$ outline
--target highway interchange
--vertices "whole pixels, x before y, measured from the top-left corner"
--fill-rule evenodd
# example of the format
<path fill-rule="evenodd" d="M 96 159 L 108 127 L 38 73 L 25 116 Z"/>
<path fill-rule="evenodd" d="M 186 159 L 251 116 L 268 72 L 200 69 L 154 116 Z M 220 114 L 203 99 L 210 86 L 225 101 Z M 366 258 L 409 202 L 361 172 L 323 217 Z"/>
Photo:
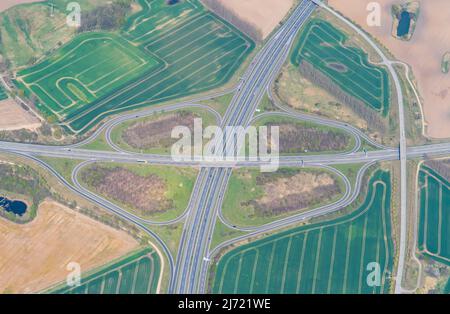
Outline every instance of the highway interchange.
<path fill-rule="evenodd" d="M 72 191 L 81 196 L 132 223 L 151 236 L 162 249 L 169 266 L 170 281 L 168 289 L 168 293 L 203 293 L 207 291 L 208 272 L 211 261 L 223 248 L 246 239 L 288 227 L 302 221 L 337 211 L 351 204 L 358 197 L 366 170 L 372 165 L 381 161 L 401 160 L 401 226 L 398 273 L 398 278 L 402 277 L 406 250 L 407 213 L 406 176 L 406 163 L 408 159 L 420 159 L 426 156 L 443 156 L 450 155 L 450 143 L 411 147 L 407 147 L 403 115 L 403 96 L 397 75 L 393 67 L 394 61 L 390 61 L 368 36 L 351 23 L 318 1 L 303 0 L 283 24 L 258 53 L 240 81 L 238 87 L 185 102 L 164 106 L 154 107 L 137 112 L 120 115 L 108 121 L 100 127 L 87 139 L 75 145 L 57 146 L 4 142 L 0 142 L 0 151 L 19 155 L 33 160 L 57 177 L 59 181 Z M 233 168 L 238 167 L 260 167 L 263 162 L 243 160 L 236 162 L 187 161 L 183 162 L 175 161 L 168 155 L 143 154 L 125 151 L 112 142 L 111 133 L 114 128 L 123 122 L 151 115 L 162 110 L 166 112 L 183 108 L 198 108 L 209 111 L 221 126 L 250 126 L 256 119 L 269 115 L 283 115 L 303 121 L 309 121 L 342 129 L 355 139 L 355 146 L 345 153 L 296 156 L 280 156 L 280 166 L 309 167 L 327 168 L 343 180 L 345 187 L 344 195 L 337 202 L 261 226 L 247 227 L 233 226 L 222 215 L 221 206 Z M 399 100 L 399 111 L 400 146 L 395 148 L 381 145 L 353 126 L 340 122 L 296 112 L 277 103 L 271 95 L 271 85 L 286 60 L 295 37 L 301 27 L 315 9 L 318 4 L 347 23 L 357 31 L 375 48 L 392 74 Z M 200 171 L 193 190 L 189 204 L 181 216 L 171 221 L 159 222 L 141 218 L 86 189 L 78 180 L 78 174 L 83 167 L 98 161 L 107 162 L 199 167 Z M 151 229 L 152 225 L 168 225 L 183 222 L 184 226 L 178 250 L 178 255 L 174 258 L 165 242 Z M 64 158 L 84 160 L 74 168 L 70 183 L 50 165 L 39 158 L 42 157 Z M 231 228 L 246 232 L 245 235 L 227 241 L 214 248 L 210 247 L 215 226 L 217 219 Z M 231 93 L 235 94 L 223 117 L 209 106 L 197 104 L 201 101 L 214 98 Z M 346 175 L 331 167 L 338 164 L 358 164 L 364 164 L 358 172 L 353 187 Z M 94 141 L 103 134 L 112 151 L 99 151 L 83 149 L 83 146 Z M 279 111 L 255 115 L 258 106 L 266 93 Z M 396 279 L 395 293 L 402 293 L 401 280 Z M 363 141 L 374 147 L 372 151 L 362 151 Z"/>

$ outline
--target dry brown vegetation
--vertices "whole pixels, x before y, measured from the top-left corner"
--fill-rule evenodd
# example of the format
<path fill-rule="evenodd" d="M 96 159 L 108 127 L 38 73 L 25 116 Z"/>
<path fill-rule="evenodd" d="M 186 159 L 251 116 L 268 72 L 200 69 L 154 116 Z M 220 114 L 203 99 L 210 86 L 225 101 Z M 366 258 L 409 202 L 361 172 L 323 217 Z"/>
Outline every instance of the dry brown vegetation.
<path fill-rule="evenodd" d="M 263 40 L 272 32 L 288 13 L 294 2 L 293 0 L 203 0 L 204 3 L 214 12 L 231 23 L 256 40 Z"/>
<path fill-rule="evenodd" d="M 340 192 L 340 188 L 337 182 L 331 175 L 324 172 L 311 172 L 289 173 L 287 174 L 282 171 L 278 175 L 268 174 L 262 174 L 256 178 L 257 185 L 262 186 L 264 192 L 264 196 L 258 199 L 248 201 L 246 206 L 252 205 L 260 216 L 271 216 L 299 210 L 311 207 L 320 202 L 324 202 L 333 198 Z"/>
<path fill-rule="evenodd" d="M 28 3 L 38 2 L 42 2 L 42 0 L 1 0 L 0 3 L 0 12 L 1 12 L 9 8 L 19 4 Z"/>
<path fill-rule="evenodd" d="M 450 159 L 440 159 L 438 160 L 430 160 L 426 161 L 425 165 L 433 169 L 448 181 L 450 182 Z"/>
<path fill-rule="evenodd" d="M 284 104 L 293 108 L 310 113 L 319 115 L 338 120 L 345 121 L 365 130 L 367 129 L 367 122 L 355 115 L 349 107 L 342 105 L 328 92 L 322 88 L 313 84 L 301 75 L 297 68 L 289 63 L 285 66 L 275 82 L 274 89 L 275 96 Z"/>
<path fill-rule="evenodd" d="M 66 269 L 68 263 L 73 262 L 79 263 L 82 271 L 87 271 L 105 264 L 114 259 L 122 256 L 136 248 L 139 244 L 133 238 L 124 232 L 116 230 L 54 202 L 46 201 L 40 205 L 38 215 L 30 224 L 20 225 L 0 218 L 0 293 L 27 293 L 38 292 L 64 280 L 68 273 Z"/>
<path fill-rule="evenodd" d="M 420 1 L 420 13 L 414 34 L 410 41 L 398 40 L 391 35 L 392 25 L 391 6 L 401 2 L 397 0 L 378 0 L 382 7 L 382 22 L 381 27 L 369 27 L 366 21 L 368 12 L 366 8 L 368 3 L 373 0 L 352 0 L 352 5 L 348 5 L 348 1 L 342 0 L 329 0 L 330 5 L 358 24 L 385 45 L 395 57 L 411 66 L 418 85 L 419 92 L 423 98 L 425 119 L 427 123 L 427 132 L 429 136 L 437 138 L 445 138 L 450 137 L 450 76 L 443 73 L 441 68 L 442 56 L 449 50 L 450 42 L 450 33 L 448 29 L 450 25 L 450 1 L 446 0 Z"/>
<path fill-rule="evenodd" d="M 135 123 L 124 131 L 122 137 L 127 144 L 136 149 L 148 149 L 158 147 L 169 147 L 174 144 L 178 139 L 171 139 L 171 132 L 175 127 L 180 125 L 188 127 L 193 131 L 194 119 L 199 117 L 191 112 L 178 112 L 162 116 L 155 120 L 144 121 Z"/>
<path fill-rule="evenodd" d="M 148 174 L 145 176 L 140 176 L 129 170 L 120 167 L 112 168 L 103 167 L 96 165 L 81 174 L 82 181 L 86 183 L 97 192 L 107 197 L 128 205 L 138 210 L 143 215 L 150 213 L 164 212 L 174 207 L 173 201 L 166 198 L 165 195 L 167 188 L 166 182 L 158 176 L 154 174 Z"/>
<path fill-rule="evenodd" d="M 279 126 L 280 135 L 279 140 L 279 152 L 284 153 L 291 154 L 295 153 L 312 152 L 337 151 L 345 150 L 349 144 L 349 137 L 342 133 L 330 130 L 324 130 L 317 128 L 309 127 L 294 123 L 272 123 L 265 124 L 268 126 Z"/>

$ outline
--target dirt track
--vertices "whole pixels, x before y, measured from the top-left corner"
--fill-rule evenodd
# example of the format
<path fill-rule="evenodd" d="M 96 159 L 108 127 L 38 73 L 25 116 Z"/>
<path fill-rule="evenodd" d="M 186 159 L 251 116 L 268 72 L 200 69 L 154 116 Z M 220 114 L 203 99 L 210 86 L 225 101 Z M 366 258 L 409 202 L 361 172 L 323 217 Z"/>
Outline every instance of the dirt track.
<path fill-rule="evenodd" d="M 392 20 L 390 11 L 392 4 L 403 3 L 398 0 L 378 0 L 382 7 L 382 22 L 381 27 L 369 27 L 366 22 L 368 12 L 366 8 L 368 3 L 373 0 L 352 0 L 352 4 L 348 5 L 348 0 L 330 0 L 329 4 L 336 9 L 353 20 L 378 39 L 400 60 L 412 66 L 413 72 L 418 82 L 419 91 L 424 101 L 425 118 L 428 124 L 428 135 L 435 138 L 445 138 L 450 137 L 450 75 L 441 73 L 441 64 L 442 58 L 446 51 L 450 51 L 450 34 L 448 30 L 450 26 L 450 0 L 421 0 L 420 15 L 412 41 L 407 42 L 395 39 L 391 36 Z"/>
<path fill-rule="evenodd" d="M 70 261 L 80 263 L 82 272 L 102 265 L 129 252 L 138 246 L 137 241 L 127 234 L 109 227 L 54 202 L 45 202 L 40 205 L 37 217 L 31 223 L 23 225 L 16 224 L 0 218 L 0 293 L 6 292 L 11 293 L 25 293 L 38 292 L 64 280 L 69 272 L 65 268 Z"/>

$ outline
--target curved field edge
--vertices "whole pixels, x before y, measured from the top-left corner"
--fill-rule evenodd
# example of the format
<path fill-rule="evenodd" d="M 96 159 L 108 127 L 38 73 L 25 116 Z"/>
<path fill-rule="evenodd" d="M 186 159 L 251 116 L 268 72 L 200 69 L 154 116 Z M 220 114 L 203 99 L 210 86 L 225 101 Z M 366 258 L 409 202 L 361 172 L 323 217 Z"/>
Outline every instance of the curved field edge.
<path fill-rule="evenodd" d="M 450 267 L 450 244 L 449 239 L 450 203 L 450 183 L 432 168 L 425 166 L 421 166 L 419 173 L 420 205 L 419 217 L 418 240 L 418 249 L 420 253 L 436 261 L 444 264 Z"/>
<path fill-rule="evenodd" d="M 394 250 L 391 226 L 391 184 L 389 172 L 378 170 L 370 179 L 368 194 L 363 204 L 354 212 L 330 221 L 300 227 L 267 237 L 239 247 L 227 253 L 219 260 L 212 287 L 213 293 L 382 293 L 388 293 L 390 289 L 390 277 L 393 267 Z M 380 285 L 369 287 L 366 281 L 370 272 L 367 267 L 373 262 L 377 262 L 381 269 Z"/>
<path fill-rule="evenodd" d="M 146 165 L 136 164 L 122 164 L 102 162 L 97 162 L 84 166 L 80 171 L 78 178 L 83 187 L 104 198 L 112 203 L 117 205 L 143 219 L 150 219 L 156 222 L 161 222 L 170 221 L 179 217 L 186 209 L 188 205 L 198 172 L 198 170 L 189 168 L 170 168 L 163 166 Z M 89 174 L 89 178 L 95 177 L 95 173 L 93 170 L 97 165 L 99 170 L 115 170 L 115 169 L 128 171 L 132 175 L 138 176 L 145 179 L 149 176 L 156 176 L 166 185 L 166 189 L 164 193 L 165 199 L 172 201 L 173 207 L 164 211 L 145 214 L 140 213 L 140 211 L 131 204 L 122 200 L 117 199 L 113 199 L 110 195 L 106 195 L 97 191 L 95 186 L 83 180 L 83 174 Z"/>
<path fill-rule="evenodd" d="M 105 294 L 124 293 L 128 294 L 133 293 L 157 293 L 160 284 L 161 270 L 161 263 L 160 258 L 155 250 L 149 247 L 139 249 L 105 265 L 95 269 L 91 270 L 81 277 L 80 285 L 72 287 L 66 283 L 62 283 L 52 288 L 48 289 L 43 293 L 56 294 Z M 147 259 L 152 262 L 150 269 L 145 264 Z M 129 270 L 131 266 L 135 266 L 133 270 Z M 141 267 L 147 268 L 143 270 Z M 133 274 L 133 278 L 129 277 Z"/>
<path fill-rule="evenodd" d="M 195 115 L 195 118 L 199 118 L 202 119 L 202 124 L 203 128 L 210 126 L 219 125 L 220 123 L 211 112 L 200 108 L 186 107 L 186 108 L 152 114 L 151 116 L 129 120 L 119 124 L 112 129 L 110 133 L 111 137 L 111 141 L 121 149 L 125 151 L 131 152 L 153 154 L 163 154 L 170 155 L 172 145 L 163 145 L 156 147 L 147 147 L 140 149 L 131 145 L 127 141 L 124 136 L 127 131 L 140 123 L 147 124 L 151 124 L 165 117 L 181 113 L 189 113 Z M 179 125 L 183 127 L 187 125 Z M 170 141 L 170 138 L 166 139 Z"/>
<path fill-rule="evenodd" d="M 312 64 L 314 68 L 318 70 L 325 75 L 341 88 L 346 93 L 358 99 L 364 103 L 369 107 L 385 116 L 388 114 L 391 102 L 389 76 L 385 68 L 370 63 L 367 53 L 360 48 L 344 45 L 348 39 L 348 35 L 332 25 L 331 23 L 320 18 L 312 18 L 299 35 L 291 52 L 290 59 L 291 64 L 298 67 L 303 60 Z M 310 43 L 311 31 L 315 28 L 321 29 L 326 36 L 330 36 L 328 41 L 314 34 L 318 39 L 324 41 Z M 321 49 L 320 55 L 325 57 L 318 58 L 313 52 L 314 49 Z M 355 66 L 353 76 L 344 75 L 351 69 L 351 66 Z M 369 91 L 371 89 L 380 90 L 380 95 L 374 95 Z M 378 72 L 380 77 L 375 77 L 370 71 Z M 333 64 L 339 65 L 342 69 L 333 68 Z M 367 83 L 367 88 L 365 89 L 362 83 Z M 369 77 L 371 77 L 376 81 L 370 82 Z M 342 53 L 339 49 L 347 51 L 347 53 Z M 361 75 L 365 70 L 367 75 Z M 327 28 L 325 32 L 322 28 Z M 355 61 L 356 58 L 359 62 Z M 358 80 L 355 79 L 359 76 Z"/>

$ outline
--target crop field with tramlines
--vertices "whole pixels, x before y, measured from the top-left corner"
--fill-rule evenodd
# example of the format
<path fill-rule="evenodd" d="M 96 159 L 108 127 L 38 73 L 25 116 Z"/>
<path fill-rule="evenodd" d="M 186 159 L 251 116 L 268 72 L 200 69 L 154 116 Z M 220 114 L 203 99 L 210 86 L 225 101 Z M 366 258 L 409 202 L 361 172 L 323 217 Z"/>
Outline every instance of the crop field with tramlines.
<path fill-rule="evenodd" d="M 363 204 L 352 213 L 326 222 L 300 227 L 267 237 L 234 249 L 223 256 L 219 261 L 213 285 L 213 293 L 364 293 L 387 293 L 390 288 L 390 276 L 393 265 L 393 244 L 391 230 L 390 206 L 391 202 L 391 188 L 390 173 L 379 170 L 370 178 L 368 194 Z M 380 267 L 380 285 L 369 285 L 367 279 L 370 272 L 367 266 L 376 262 Z"/>
<path fill-rule="evenodd" d="M 383 68 L 370 63 L 366 52 L 359 48 L 353 47 L 346 45 L 347 35 L 342 32 L 331 24 L 323 20 L 317 19 L 313 19 L 306 25 L 292 54 L 291 61 L 294 65 L 299 66 L 302 61 L 308 62 L 316 69 L 325 75 L 342 89 L 346 93 L 356 98 L 375 110 L 385 115 L 388 113 L 390 97 L 389 78 L 387 71 Z"/>
<path fill-rule="evenodd" d="M 423 254 L 429 256 L 434 259 L 450 266 L 450 243 L 449 239 L 450 219 L 450 183 L 436 172 L 430 168 L 422 166 L 419 173 L 420 203 L 420 215 L 418 237 L 418 248 Z"/>
<path fill-rule="evenodd" d="M 108 115 L 208 90 L 219 86 L 227 82 L 245 58 L 254 49 L 254 43 L 231 25 L 205 9 L 198 0 L 188 0 L 168 5 L 165 0 L 138 0 L 143 10 L 130 17 L 118 34 L 94 32 L 80 35 L 49 58 L 38 64 L 18 73 L 17 84 L 26 90 L 26 94 L 34 93 L 39 99 L 39 107 L 48 117 L 61 123 L 72 133 L 85 132 Z"/>
<path fill-rule="evenodd" d="M 0 100 L 3 100 L 9 97 L 7 95 L 6 92 L 0 84 Z"/>
<path fill-rule="evenodd" d="M 63 294 L 142 294 L 157 293 L 159 278 L 160 278 L 161 264 L 160 258 L 153 249 L 146 248 L 116 262 L 95 271 L 81 280 L 81 285 L 77 287 L 70 287 L 65 285 L 54 290 L 50 293 Z"/>

